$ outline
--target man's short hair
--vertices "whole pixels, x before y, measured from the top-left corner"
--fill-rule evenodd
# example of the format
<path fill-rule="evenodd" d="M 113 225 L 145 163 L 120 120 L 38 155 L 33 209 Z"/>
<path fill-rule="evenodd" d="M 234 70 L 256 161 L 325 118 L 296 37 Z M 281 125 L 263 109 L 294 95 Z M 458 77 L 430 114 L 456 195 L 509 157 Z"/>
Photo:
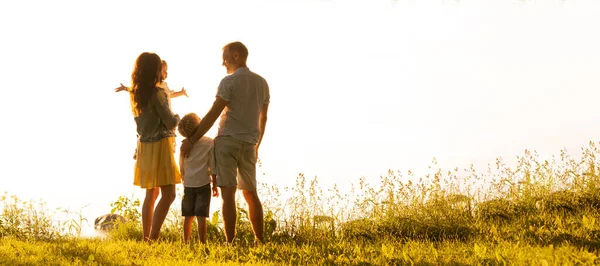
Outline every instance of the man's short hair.
<path fill-rule="evenodd" d="M 240 57 L 244 62 L 247 60 L 248 54 L 248 50 L 246 46 L 242 43 L 238 41 L 237 42 L 233 42 L 228 44 L 223 47 L 223 50 L 227 50 L 231 53 L 237 52 Z"/>
<path fill-rule="evenodd" d="M 188 113 L 181 119 L 178 125 L 178 130 L 181 135 L 186 138 L 187 138 L 193 134 L 197 128 L 200 123 L 201 120 L 199 116 L 194 113 Z"/>

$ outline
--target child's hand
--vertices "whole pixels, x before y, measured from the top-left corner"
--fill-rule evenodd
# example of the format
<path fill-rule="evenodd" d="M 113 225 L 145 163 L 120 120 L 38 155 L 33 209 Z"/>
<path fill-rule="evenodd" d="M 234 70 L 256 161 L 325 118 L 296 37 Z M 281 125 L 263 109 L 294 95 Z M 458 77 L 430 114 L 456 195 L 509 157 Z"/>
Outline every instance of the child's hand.
<path fill-rule="evenodd" d="M 122 84 L 123 83 L 120 83 L 120 87 L 115 88 L 115 92 L 124 91 L 122 90 L 127 90 L 127 87 Z"/>
<path fill-rule="evenodd" d="M 184 87 L 182 87 L 181 92 L 182 94 L 189 98 L 188 94 L 187 93 L 187 92 Z"/>
<path fill-rule="evenodd" d="M 218 187 L 214 185 L 212 185 L 212 196 L 214 197 L 218 197 L 219 195 Z"/>

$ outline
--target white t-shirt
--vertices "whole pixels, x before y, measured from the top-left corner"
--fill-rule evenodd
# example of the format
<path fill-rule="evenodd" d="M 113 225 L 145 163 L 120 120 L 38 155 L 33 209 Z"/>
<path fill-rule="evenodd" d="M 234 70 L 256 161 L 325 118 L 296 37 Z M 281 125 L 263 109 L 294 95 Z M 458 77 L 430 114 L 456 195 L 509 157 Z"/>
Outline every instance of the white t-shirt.
<path fill-rule="evenodd" d="M 218 132 L 218 136 L 230 136 L 235 139 L 253 144 L 257 144 L 260 136 L 259 121 L 259 117 L 264 105 L 269 103 L 270 99 L 269 87 L 265 79 L 257 74 L 252 72 L 246 67 L 240 67 L 232 74 L 222 79 L 218 89 L 217 96 L 229 102 L 221 115 Z"/>
<path fill-rule="evenodd" d="M 198 142 L 194 143 L 187 158 L 180 158 L 181 162 L 183 162 L 184 182 L 184 187 L 200 187 L 210 183 L 210 174 L 217 174 L 215 166 L 214 153 L 214 142 L 212 138 L 203 136 Z"/>
<path fill-rule="evenodd" d="M 171 91 L 168 86 L 167 82 L 163 81 L 161 81 L 158 86 L 158 87 L 163 88 L 166 92 L 169 97 Z"/>

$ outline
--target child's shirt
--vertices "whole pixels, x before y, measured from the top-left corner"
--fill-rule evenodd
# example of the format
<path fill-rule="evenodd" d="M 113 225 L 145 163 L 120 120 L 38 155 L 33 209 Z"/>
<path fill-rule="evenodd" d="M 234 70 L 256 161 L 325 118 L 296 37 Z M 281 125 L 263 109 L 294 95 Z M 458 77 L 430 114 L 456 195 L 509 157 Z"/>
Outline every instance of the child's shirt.
<path fill-rule="evenodd" d="M 158 87 L 163 89 L 167 95 L 169 107 L 171 107 L 171 91 L 169 87 L 168 86 L 167 82 L 163 81 L 161 81 L 158 86 Z"/>
<path fill-rule="evenodd" d="M 214 148 L 214 142 L 212 138 L 203 136 L 200 140 L 194 143 L 187 158 L 180 158 L 183 163 L 184 187 L 200 187 L 211 183 L 210 174 L 217 174 L 215 165 Z"/>

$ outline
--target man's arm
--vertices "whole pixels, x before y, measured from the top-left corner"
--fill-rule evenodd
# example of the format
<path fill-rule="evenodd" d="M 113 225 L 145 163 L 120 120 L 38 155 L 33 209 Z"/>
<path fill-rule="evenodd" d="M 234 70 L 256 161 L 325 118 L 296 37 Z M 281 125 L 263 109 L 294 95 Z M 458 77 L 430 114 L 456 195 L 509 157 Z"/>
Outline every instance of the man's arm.
<path fill-rule="evenodd" d="M 267 103 L 268 104 L 264 104 L 262 109 L 260 113 L 259 120 L 259 124 L 260 134 L 258 142 L 256 149 L 258 150 L 259 147 L 262 141 L 266 126 L 267 121 L 267 117 L 268 109 L 269 104 Z"/>
<path fill-rule="evenodd" d="M 216 181 L 216 175 L 214 174 L 211 175 L 212 179 L 212 184 L 211 186 L 212 194 L 214 197 L 218 197 L 219 196 L 219 192 Z"/>
<path fill-rule="evenodd" d="M 211 174 L 211 178 L 212 186 L 217 187 L 217 179 L 216 181 L 217 175 L 215 174 Z"/>
<path fill-rule="evenodd" d="M 228 102 L 223 99 L 219 96 L 217 96 L 211 108 L 201 121 L 197 128 L 195 133 L 182 141 L 180 152 L 184 157 L 187 157 L 192 144 L 198 141 L 201 137 L 205 135 L 208 130 L 212 127 L 217 119 L 228 103 Z"/>
<path fill-rule="evenodd" d="M 197 142 L 201 137 L 205 135 L 208 130 L 212 127 L 228 103 L 228 102 L 222 99 L 221 97 L 217 96 L 211 108 L 204 117 L 201 121 L 196 130 L 194 134 L 188 138 L 192 144 L 193 143 Z"/>

